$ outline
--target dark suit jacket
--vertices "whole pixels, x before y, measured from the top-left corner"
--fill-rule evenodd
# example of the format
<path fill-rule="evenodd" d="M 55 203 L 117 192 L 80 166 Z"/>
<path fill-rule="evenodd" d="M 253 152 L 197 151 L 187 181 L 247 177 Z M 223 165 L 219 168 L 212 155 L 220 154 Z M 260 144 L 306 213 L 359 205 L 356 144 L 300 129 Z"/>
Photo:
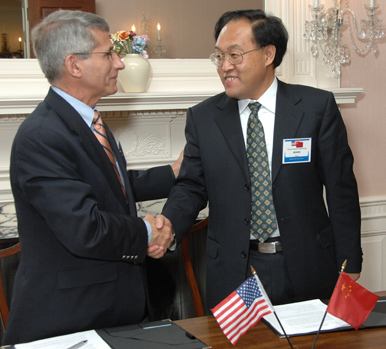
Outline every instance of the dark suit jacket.
<path fill-rule="evenodd" d="M 348 145 L 346 130 L 332 93 L 303 86 L 285 84 L 279 81 L 277 96 L 272 165 L 273 195 L 286 263 L 297 300 L 330 297 L 342 263 L 347 257 L 348 263 L 346 271 L 357 272 L 361 271 L 360 212 L 356 181 L 353 172 L 353 157 Z M 209 223 L 207 241 L 207 300 L 209 308 L 216 305 L 239 286 L 245 279 L 249 268 L 248 259 L 250 232 L 251 192 L 245 146 L 241 127 L 237 100 L 227 97 L 223 92 L 188 110 L 186 128 L 187 143 L 183 163 L 177 184 L 172 190 L 163 211 L 164 215 L 170 219 L 176 232 L 177 242 L 181 240 L 201 209 L 209 202 Z M 283 139 L 312 138 L 311 163 L 282 164 Z M 324 186 L 328 205 L 328 212 L 323 197 Z"/>
<path fill-rule="evenodd" d="M 107 130 L 112 148 L 118 159 L 124 178 L 127 194 L 127 204 L 116 175 L 104 151 L 90 129 L 76 111 L 51 89 L 46 98 L 21 125 L 15 138 L 12 150 L 10 174 L 17 215 L 22 257 L 16 276 L 9 320 L 5 334 L 4 343 L 16 343 L 83 330 L 137 323 L 146 316 L 146 286 L 143 270 L 148 241 L 146 226 L 141 218 L 136 217 L 135 202 L 166 197 L 175 180 L 170 166 L 165 166 L 146 171 L 126 171 L 126 164 L 123 156 L 119 152 L 111 132 Z"/>

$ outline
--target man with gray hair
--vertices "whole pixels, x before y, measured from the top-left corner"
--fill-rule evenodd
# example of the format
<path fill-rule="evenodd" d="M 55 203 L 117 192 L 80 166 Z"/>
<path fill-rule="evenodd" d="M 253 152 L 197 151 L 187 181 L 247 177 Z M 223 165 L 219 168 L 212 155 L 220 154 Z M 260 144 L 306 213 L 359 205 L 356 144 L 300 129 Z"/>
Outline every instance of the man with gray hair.
<path fill-rule="evenodd" d="M 105 20 L 94 14 L 77 11 L 64 11 L 60 10 L 46 17 L 32 32 L 34 50 L 45 75 L 52 86 L 44 100 L 22 124 L 15 137 L 11 155 L 10 177 L 15 202 L 22 256 L 15 280 L 10 315 L 5 333 L 4 344 L 13 344 L 85 330 L 139 323 L 150 317 L 143 263 L 147 255 L 157 258 L 162 256 L 173 240 L 170 228 L 159 230 L 155 229 L 154 216 L 147 216 L 144 220 L 136 216 L 135 202 L 166 197 L 170 190 L 179 171 L 180 162 L 143 171 L 126 171 L 125 157 L 119 150 L 112 134 L 104 123 L 95 107 L 100 98 L 117 92 L 117 72 L 125 67 L 114 51 L 109 36 L 109 27 Z"/>

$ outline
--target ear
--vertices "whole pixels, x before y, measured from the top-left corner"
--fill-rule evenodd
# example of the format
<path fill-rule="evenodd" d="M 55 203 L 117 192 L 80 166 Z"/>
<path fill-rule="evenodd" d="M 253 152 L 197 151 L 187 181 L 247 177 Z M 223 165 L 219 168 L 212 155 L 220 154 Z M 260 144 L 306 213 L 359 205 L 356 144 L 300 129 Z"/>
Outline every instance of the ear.
<path fill-rule="evenodd" d="M 265 56 L 266 66 L 272 65 L 276 54 L 276 47 L 273 45 L 269 45 L 265 47 L 264 48 L 265 52 Z"/>
<path fill-rule="evenodd" d="M 67 56 L 65 60 L 65 69 L 68 73 L 69 74 L 74 77 L 77 78 L 81 77 L 81 71 L 82 73 L 81 64 L 81 60 L 75 55 L 71 55 L 71 54 Z"/>

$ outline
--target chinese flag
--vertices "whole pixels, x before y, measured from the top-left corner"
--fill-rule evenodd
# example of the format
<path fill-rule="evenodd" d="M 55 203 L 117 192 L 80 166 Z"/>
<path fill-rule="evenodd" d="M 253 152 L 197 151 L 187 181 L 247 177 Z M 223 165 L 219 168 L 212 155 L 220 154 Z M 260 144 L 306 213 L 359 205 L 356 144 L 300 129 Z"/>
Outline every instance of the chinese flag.
<path fill-rule="evenodd" d="M 377 302 L 379 296 L 372 293 L 353 280 L 346 273 L 341 272 L 326 311 L 332 315 L 341 319 L 349 324 L 357 330 L 365 321 Z"/>

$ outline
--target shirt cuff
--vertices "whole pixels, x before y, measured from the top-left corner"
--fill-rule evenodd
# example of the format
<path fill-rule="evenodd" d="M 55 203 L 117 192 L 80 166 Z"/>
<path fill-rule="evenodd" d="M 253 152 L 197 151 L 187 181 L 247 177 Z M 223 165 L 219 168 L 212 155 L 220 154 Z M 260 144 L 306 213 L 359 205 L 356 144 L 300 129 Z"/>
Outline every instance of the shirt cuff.
<path fill-rule="evenodd" d="M 172 252 L 176 250 L 177 246 L 177 243 L 174 230 L 172 232 L 174 239 L 171 245 L 168 249 L 168 250 Z"/>
<path fill-rule="evenodd" d="M 150 223 L 146 221 L 144 221 L 145 224 L 147 229 L 148 239 L 148 245 L 150 244 L 152 237 L 152 229 Z"/>

